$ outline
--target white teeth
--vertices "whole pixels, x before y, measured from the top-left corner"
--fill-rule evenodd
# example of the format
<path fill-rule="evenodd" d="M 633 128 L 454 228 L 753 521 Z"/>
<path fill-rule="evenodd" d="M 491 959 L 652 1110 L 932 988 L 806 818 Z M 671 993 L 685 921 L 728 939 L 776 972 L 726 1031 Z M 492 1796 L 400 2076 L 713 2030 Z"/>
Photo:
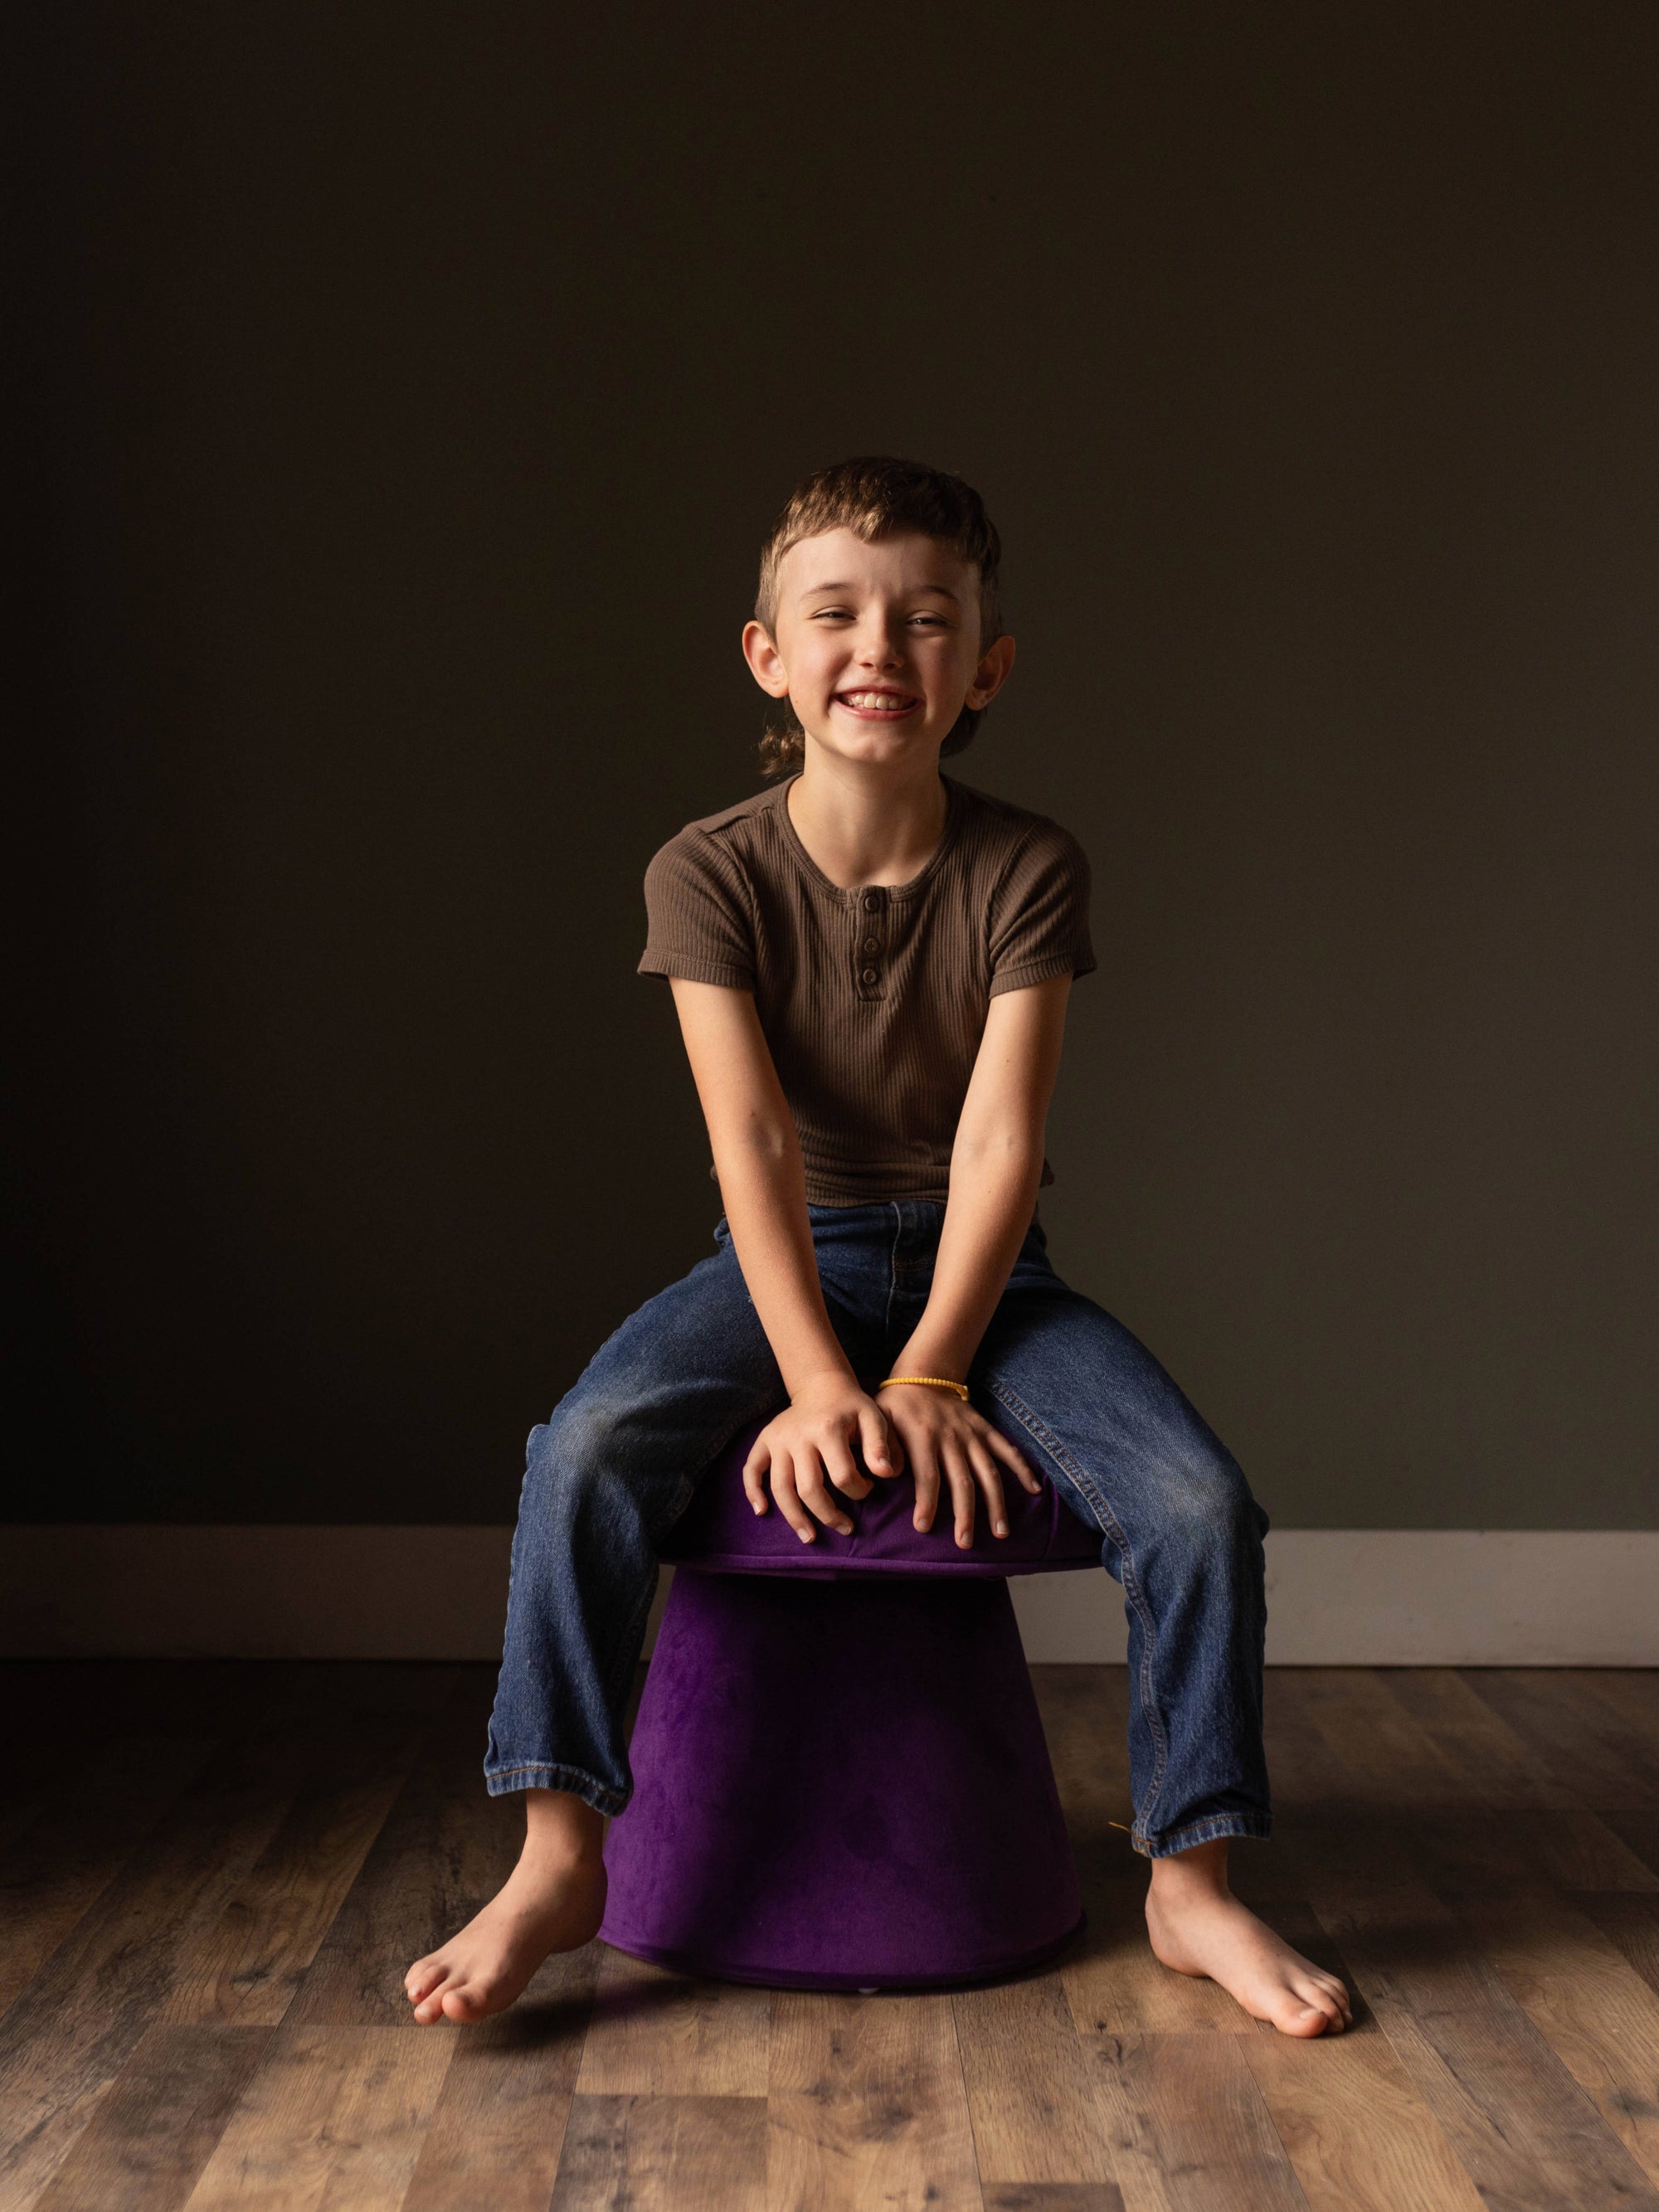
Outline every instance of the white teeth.
<path fill-rule="evenodd" d="M 848 704 L 859 711 L 873 712 L 896 712 L 908 711 L 908 701 L 890 694 L 878 692 L 860 692 L 844 695 Z"/>

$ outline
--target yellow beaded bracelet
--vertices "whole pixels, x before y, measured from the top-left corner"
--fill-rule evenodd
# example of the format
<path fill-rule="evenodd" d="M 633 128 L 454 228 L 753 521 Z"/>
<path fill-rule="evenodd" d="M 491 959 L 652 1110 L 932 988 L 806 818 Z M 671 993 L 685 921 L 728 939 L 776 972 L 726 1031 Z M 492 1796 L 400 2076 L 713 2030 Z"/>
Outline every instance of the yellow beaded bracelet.
<path fill-rule="evenodd" d="M 933 1376 L 900 1376 L 889 1377 L 878 1385 L 879 1389 L 904 1385 L 923 1385 L 947 1389 L 955 1392 L 964 1402 L 969 1399 L 969 1390 L 965 1384 L 950 1379 Z"/>

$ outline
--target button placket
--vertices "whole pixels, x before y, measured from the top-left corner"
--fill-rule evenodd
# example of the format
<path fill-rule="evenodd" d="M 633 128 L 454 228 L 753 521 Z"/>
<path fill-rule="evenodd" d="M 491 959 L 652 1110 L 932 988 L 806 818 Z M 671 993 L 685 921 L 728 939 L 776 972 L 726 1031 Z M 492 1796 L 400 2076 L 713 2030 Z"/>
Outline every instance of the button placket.
<path fill-rule="evenodd" d="M 854 971 L 860 996 L 868 998 L 878 995 L 883 974 L 879 963 L 884 933 L 882 920 L 885 902 L 879 891 L 867 890 L 860 895 L 855 939 Z"/>

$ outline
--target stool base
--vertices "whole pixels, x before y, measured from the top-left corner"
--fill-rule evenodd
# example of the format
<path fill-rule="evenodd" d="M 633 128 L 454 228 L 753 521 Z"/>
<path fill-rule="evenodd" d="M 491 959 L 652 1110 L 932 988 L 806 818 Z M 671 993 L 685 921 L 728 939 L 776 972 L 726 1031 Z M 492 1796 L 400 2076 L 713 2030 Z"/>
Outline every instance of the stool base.
<path fill-rule="evenodd" d="M 1054 1958 L 1083 1925 L 1076 1871 L 1006 1582 L 966 1579 L 815 1582 L 707 1574 L 681 1567 L 666 1608 L 632 1742 L 635 1797 L 606 1839 L 611 1895 L 601 1938 L 632 1954 L 700 1976 L 777 1986 L 836 1989 L 933 1988 L 1017 1975 Z"/>

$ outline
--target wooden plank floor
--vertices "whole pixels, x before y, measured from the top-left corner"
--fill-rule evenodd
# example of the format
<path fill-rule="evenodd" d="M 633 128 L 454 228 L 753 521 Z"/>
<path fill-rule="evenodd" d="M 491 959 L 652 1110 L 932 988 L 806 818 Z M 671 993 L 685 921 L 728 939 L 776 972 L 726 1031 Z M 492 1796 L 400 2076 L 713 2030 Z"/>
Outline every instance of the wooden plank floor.
<path fill-rule="evenodd" d="M 476 2029 L 415 2028 L 400 1992 L 404 1966 L 489 1894 L 514 1859 L 518 1808 L 483 1794 L 478 1770 L 493 1675 L 484 1668 L 148 1663 L 6 1666 L 0 1717 L 0 2212 L 548 2212 L 932 2208 L 932 2212 L 1443 2212 L 1659 2208 L 1659 1675 L 1581 1671 L 1276 1669 L 1267 1692 L 1279 1835 L 1235 1851 L 1237 1885 L 1291 1941 L 1346 1977 L 1358 1996 L 1352 2033 L 1300 2045 L 1249 2023 L 1212 1987 L 1164 1972 L 1149 1956 L 1139 1915 L 1146 1871 L 1113 1823 L 1128 1818 L 1121 1669 L 1039 1668 L 1038 1689 L 1089 1899 L 1089 1937 L 1050 1973 L 956 1995 L 843 1996 L 698 1985 L 595 1947 L 547 1966 L 514 2012 Z"/>

